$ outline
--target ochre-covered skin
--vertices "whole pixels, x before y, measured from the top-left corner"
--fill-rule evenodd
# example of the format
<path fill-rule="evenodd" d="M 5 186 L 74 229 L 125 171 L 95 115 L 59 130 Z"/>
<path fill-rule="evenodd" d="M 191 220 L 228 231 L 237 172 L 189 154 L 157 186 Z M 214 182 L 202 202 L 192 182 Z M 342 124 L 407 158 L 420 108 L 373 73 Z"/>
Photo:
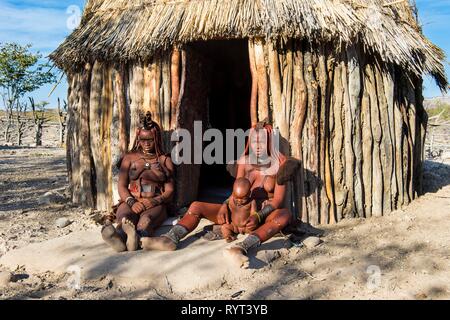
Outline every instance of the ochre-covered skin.
<path fill-rule="evenodd" d="M 255 229 L 246 228 L 246 223 L 251 214 L 255 214 L 257 209 L 256 205 L 256 201 L 251 199 L 251 185 L 249 180 L 244 178 L 240 178 L 235 181 L 232 195 L 229 200 L 228 205 L 229 211 L 231 214 L 231 221 L 228 222 L 222 225 L 221 229 L 223 237 L 229 242 L 236 240 L 236 234 L 246 234 L 251 232 Z"/>
<path fill-rule="evenodd" d="M 118 183 L 119 196 L 121 200 L 116 212 L 117 232 L 125 243 L 128 251 L 138 249 L 139 237 L 152 235 L 155 229 L 163 223 L 167 217 L 167 211 L 166 206 L 172 201 L 174 190 L 174 184 L 173 177 L 174 167 L 170 157 L 163 155 L 161 151 L 160 129 L 158 125 L 151 120 L 151 116 L 147 115 L 143 122 L 143 126 L 137 130 L 135 144 L 132 150 L 124 156 L 121 162 Z M 104 240 L 119 252 L 117 248 L 122 248 L 111 229 L 102 233 Z M 109 234 L 113 234 L 116 239 L 114 244 Z"/>
<path fill-rule="evenodd" d="M 138 230 L 149 236 L 167 217 L 166 208 L 166 204 L 172 200 L 174 190 L 173 175 L 174 168 L 171 159 L 160 152 L 160 128 L 153 122 L 138 130 L 137 135 L 137 146 L 134 151 L 127 154 L 122 161 L 119 174 L 118 189 L 120 197 L 122 202 L 117 211 L 117 221 L 119 225 L 124 217 L 133 221 Z M 131 208 L 125 201 L 130 197 L 134 197 L 137 201 Z"/>
<path fill-rule="evenodd" d="M 238 243 L 224 251 L 224 256 L 238 266 L 248 268 L 249 262 L 247 255 L 249 249 L 266 241 L 285 228 L 291 221 L 292 214 L 286 209 L 282 207 L 286 191 L 286 187 L 277 183 L 276 175 L 279 169 L 285 161 L 285 157 L 273 148 L 271 140 L 273 136 L 271 126 L 259 123 L 250 132 L 249 141 L 244 154 L 238 162 L 237 169 L 237 181 L 248 180 L 250 192 L 248 203 L 239 199 L 247 191 L 240 185 L 234 193 L 239 193 L 238 197 L 231 196 L 231 201 L 237 200 L 238 206 L 244 204 L 244 206 L 236 210 L 230 209 L 235 212 L 235 219 L 239 220 L 235 225 L 232 217 L 229 213 L 228 203 L 216 204 L 195 201 L 191 205 L 187 213 L 171 231 L 160 237 L 142 239 L 142 247 L 147 250 L 158 250 L 171 251 L 176 250 L 179 241 L 196 228 L 202 218 L 208 219 L 217 225 L 230 225 L 223 228 L 227 237 L 231 240 L 235 231 L 250 233 L 242 243 Z M 263 213 L 252 214 L 252 204 L 258 211 L 264 208 L 271 209 Z M 249 161 L 250 157 L 256 158 L 257 162 Z M 265 166 L 264 161 L 258 160 L 269 160 Z"/>
<path fill-rule="evenodd" d="M 256 202 L 256 211 L 269 204 L 275 209 L 261 224 L 257 215 L 250 215 L 245 223 L 245 227 L 248 231 L 253 230 L 251 234 L 255 235 L 260 239 L 261 243 L 266 241 L 282 230 L 290 223 L 292 215 L 288 210 L 282 207 L 286 191 L 286 186 L 277 184 L 276 177 L 276 172 L 269 175 L 265 174 L 266 167 L 262 165 L 256 165 L 245 160 L 248 155 L 248 150 L 252 149 L 257 156 L 261 156 L 267 152 L 268 146 L 271 142 L 266 140 L 253 138 L 258 136 L 258 132 L 264 134 L 272 130 L 269 125 L 265 125 L 262 129 L 252 131 L 246 153 L 243 157 L 238 165 L 236 179 L 245 178 L 249 180 L 251 193 L 250 198 Z M 194 230 L 200 222 L 201 218 L 205 218 L 217 224 L 226 224 L 229 218 L 227 204 L 213 204 L 201 202 L 193 202 L 187 213 L 179 223 L 190 232 Z M 285 157 L 280 154 L 278 159 L 280 167 L 284 163 Z"/>
<path fill-rule="evenodd" d="M 123 218 L 130 219 L 136 226 L 138 231 L 144 231 L 147 235 L 151 235 L 154 229 L 158 227 L 167 217 L 166 206 L 172 199 L 174 188 L 172 177 L 167 175 L 173 173 L 173 165 L 170 158 L 165 156 L 159 156 L 147 155 L 140 152 L 133 152 L 125 156 L 122 162 L 119 177 L 119 193 L 122 203 L 120 204 L 116 214 L 119 227 Z M 125 202 L 128 197 L 133 197 L 138 201 L 131 207 Z M 162 196 L 162 202 L 159 204 L 150 201 L 156 198 L 160 201 Z"/>

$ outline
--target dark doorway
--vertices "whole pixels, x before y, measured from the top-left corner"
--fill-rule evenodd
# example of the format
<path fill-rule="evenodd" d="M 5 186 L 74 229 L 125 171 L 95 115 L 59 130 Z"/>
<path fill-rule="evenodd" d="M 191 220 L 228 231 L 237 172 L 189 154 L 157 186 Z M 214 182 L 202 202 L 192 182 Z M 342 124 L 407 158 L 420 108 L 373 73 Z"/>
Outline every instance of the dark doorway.
<path fill-rule="evenodd" d="M 248 42 L 244 40 L 226 40 L 195 43 L 194 47 L 202 56 L 209 86 L 208 91 L 208 118 L 210 126 L 220 130 L 225 138 L 225 129 L 239 129 L 247 130 L 251 124 L 250 112 L 251 82 L 251 77 L 248 52 Z M 228 172 L 225 164 L 217 164 L 209 165 L 203 164 L 201 168 L 199 191 L 199 201 L 222 202 L 229 196 L 234 179 Z M 203 124 L 204 130 L 207 124 Z M 224 149 L 222 154 L 226 154 Z"/>

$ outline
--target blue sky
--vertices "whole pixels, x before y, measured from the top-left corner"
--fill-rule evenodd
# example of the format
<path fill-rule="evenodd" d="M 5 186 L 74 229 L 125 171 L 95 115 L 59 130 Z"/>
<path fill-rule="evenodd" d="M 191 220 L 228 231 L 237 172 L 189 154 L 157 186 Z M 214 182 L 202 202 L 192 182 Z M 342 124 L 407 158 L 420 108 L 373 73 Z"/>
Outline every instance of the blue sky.
<path fill-rule="evenodd" d="M 444 50 L 447 56 L 446 71 L 448 77 L 450 77 L 450 0 L 416 0 L 419 11 L 419 18 L 422 25 L 424 34 L 435 44 Z M 424 82 L 425 89 L 424 94 L 425 97 L 441 96 L 440 90 L 436 86 L 430 77 L 425 77 Z"/>
<path fill-rule="evenodd" d="M 44 57 L 49 54 L 69 35 L 71 31 L 68 27 L 68 23 L 73 17 L 73 11 L 68 12 L 68 8 L 73 5 L 77 6 L 82 10 L 85 0 L 24 0 L 20 1 L 14 0 L 0 0 L 0 42 L 16 42 L 23 44 L 31 43 L 33 46 L 33 51 L 39 51 Z M 67 84 L 65 80 L 59 85 L 50 98 L 47 97 L 54 85 L 45 86 L 32 94 L 36 101 L 49 101 L 52 107 L 56 105 L 57 98 L 66 99 L 67 91 Z"/>
<path fill-rule="evenodd" d="M 11 0 L 0 0 L 0 42 L 17 42 L 21 44 L 32 43 L 34 51 L 39 51 L 45 56 L 55 49 L 71 31 L 67 24 L 73 19 L 74 11 L 69 10 L 69 6 L 77 6 L 82 10 L 85 0 L 27 0 L 23 1 Z M 450 0 L 417 0 L 421 22 L 426 36 L 443 49 L 450 57 Z M 49 99 L 48 94 L 53 86 L 46 86 L 32 94 L 36 101 L 49 101 L 53 107 L 58 97 L 66 98 L 67 85 L 64 80 Z M 426 77 L 424 82 L 425 88 L 424 97 L 431 97 L 441 95 L 439 90 L 430 78 Z M 448 76 L 450 74 L 450 66 L 448 61 L 446 67 Z"/>

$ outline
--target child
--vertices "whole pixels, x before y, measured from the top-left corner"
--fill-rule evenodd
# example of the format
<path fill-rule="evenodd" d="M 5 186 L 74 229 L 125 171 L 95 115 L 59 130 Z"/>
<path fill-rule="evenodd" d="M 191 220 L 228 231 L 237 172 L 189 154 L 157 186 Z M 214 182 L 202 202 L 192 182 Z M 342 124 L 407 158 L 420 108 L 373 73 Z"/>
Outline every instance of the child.
<path fill-rule="evenodd" d="M 234 183 L 232 195 L 229 200 L 229 209 L 231 212 L 231 223 L 222 225 L 221 230 L 224 238 L 227 242 L 231 242 L 237 239 L 236 235 L 249 233 L 254 230 L 249 230 L 246 226 L 246 222 L 250 215 L 256 212 L 257 209 L 255 200 L 251 200 L 250 196 L 251 192 L 251 184 L 249 180 L 245 178 L 238 178 Z"/>

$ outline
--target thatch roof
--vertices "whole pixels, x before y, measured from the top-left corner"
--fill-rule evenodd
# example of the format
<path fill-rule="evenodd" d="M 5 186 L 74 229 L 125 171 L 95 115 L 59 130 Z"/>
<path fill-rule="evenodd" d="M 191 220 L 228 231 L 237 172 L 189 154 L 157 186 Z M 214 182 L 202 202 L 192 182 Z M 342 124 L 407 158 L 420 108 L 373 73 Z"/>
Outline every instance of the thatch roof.
<path fill-rule="evenodd" d="M 198 40 L 263 37 L 272 39 L 284 37 L 309 39 L 315 41 L 337 41 L 341 43 L 351 43 L 360 40 L 368 52 L 377 53 L 383 61 L 396 64 L 416 74 L 431 73 L 442 88 L 447 84 L 443 64 L 444 52 L 424 37 L 413 16 L 409 1 L 400 0 L 88 0 L 80 26 L 51 55 L 52 60 L 63 69 L 95 59 L 122 61 L 149 57 L 157 51 Z"/>

